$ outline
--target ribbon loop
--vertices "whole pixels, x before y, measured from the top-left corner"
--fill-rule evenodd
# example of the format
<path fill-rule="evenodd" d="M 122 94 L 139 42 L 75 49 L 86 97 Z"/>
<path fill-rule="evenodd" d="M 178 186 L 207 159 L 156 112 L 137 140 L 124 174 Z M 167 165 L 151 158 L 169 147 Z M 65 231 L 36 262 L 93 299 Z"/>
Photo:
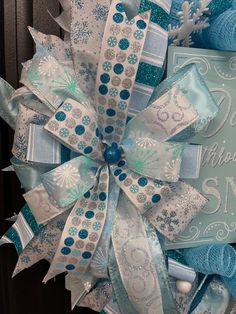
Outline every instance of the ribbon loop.
<path fill-rule="evenodd" d="M 154 99 L 146 109 L 142 111 L 128 123 L 125 134 L 124 139 L 143 137 L 149 137 L 152 139 L 159 141 L 166 141 L 171 139 L 176 135 L 180 133 L 198 120 L 199 114 L 183 93 L 178 83 L 176 83 L 157 99 Z"/>
<path fill-rule="evenodd" d="M 66 99 L 62 106 L 60 107 L 49 121 L 45 126 L 45 129 L 59 141 L 73 150 L 77 152 L 85 155 L 96 160 L 103 160 L 102 151 L 102 145 L 100 139 L 100 134 L 96 118 L 93 112 L 90 111 L 87 106 L 71 99 Z"/>
<path fill-rule="evenodd" d="M 64 207 L 74 203 L 76 201 L 96 183 L 97 172 L 100 166 L 99 164 L 84 156 L 80 156 L 69 161 L 54 169 L 49 172 L 42 175 L 41 178 L 45 189 L 51 197 L 55 200 L 56 204 L 60 207 Z"/>
<path fill-rule="evenodd" d="M 22 83 L 30 89 L 43 102 L 51 109 L 54 113 L 66 98 L 71 98 L 80 102 L 85 103 L 92 108 L 88 103 L 87 97 L 83 93 L 76 82 L 75 75 L 74 71 L 72 67 L 65 64 L 62 66 L 49 52 L 40 50 L 36 52 L 36 53 L 31 61 L 29 61 L 25 64 L 23 64 L 24 68 L 22 79 Z"/>
<path fill-rule="evenodd" d="M 9 125 L 13 130 L 15 127 L 16 115 L 17 117 L 18 109 L 17 102 L 13 100 L 12 99 L 12 95 L 13 97 L 15 91 L 13 87 L 0 77 L 0 101 L 1 105 L 0 110 L 0 115 Z"/>
<path fill-rule="evenodd" d="M 150 137 L 143 137 L 139 138 L 135 138 L 135 140 L 129 140 L 123 141 L 122 147 L 124 151 L 127 164 L 128 168 L 133 171 L 137 173 L 148 177 L 154 179 L 171 182 L 175 182 L 179 180 L 180 174 L 180 169 L 182 157 L 184 149 L 184 145 L 180 143 L 172 143 L 168 142 L 164 143 L 158 142 L 154 140 Z"/>
<path fill-rule="evenodd" d="M 145 17 L 138 16 L 129 22 L 125 16 L 123 5 L 119 0 L 114 0 L 111 4 L 104 33 L 100 57 L 97 74 L 95 100 L 99 118 L 99 124 L 103 137 L 104 141 L 110 144 L 113 142 L 119 143 L 122 139 L 126 123 L 126 120 L 133 87 L 147 32 L 150 15 L 149 11 Z"/>
<path fill-rule="evenodd" d="M 219 109 L 205 82 L 199 73 L 195 64 L 189 64 L 177 71 L 177 73 L 168 78 L 161 83 L 157 87 L 154 91 L 150 100 L 150 104 L 154 103 L 159 97 L 168 91 L 170 87 L 177 84 L 185 95 L 188 100 L 192 105 L 198 114 L 198 119 L 192 124 L 185 128 L 180 132 L 178 134 L 174 134 L 170 139 L 172 141 L 184 141 L 189 138 L 193 136 L 202 130 L 216 115 Z"/>

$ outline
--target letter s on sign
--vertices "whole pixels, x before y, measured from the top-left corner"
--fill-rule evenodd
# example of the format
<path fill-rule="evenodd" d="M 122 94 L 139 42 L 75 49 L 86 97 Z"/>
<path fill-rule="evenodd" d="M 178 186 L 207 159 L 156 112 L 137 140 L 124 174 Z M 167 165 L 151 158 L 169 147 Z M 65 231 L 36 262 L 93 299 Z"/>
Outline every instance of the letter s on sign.
<path fill-rule="evenodd" d="M 202 190 L 205 195 L 210 195 L 214 196 L 217 200 L 217 204 L 215 208 L 212 208 L 212 209 L 208 207 L 207 210 L 203 211 L 203 212 L 207 214 L 211 214 L 216 213 L 219 209 L 221 205 L 221 196 L 217 188 L 215 188 L 219 186 L 218 182 L 218 178 L 216 177 L 212 177 L 205 179 L 202 184 Z M 212 182 L 214 183 L 216 187 L 212 187 L 208 185 Z"/>

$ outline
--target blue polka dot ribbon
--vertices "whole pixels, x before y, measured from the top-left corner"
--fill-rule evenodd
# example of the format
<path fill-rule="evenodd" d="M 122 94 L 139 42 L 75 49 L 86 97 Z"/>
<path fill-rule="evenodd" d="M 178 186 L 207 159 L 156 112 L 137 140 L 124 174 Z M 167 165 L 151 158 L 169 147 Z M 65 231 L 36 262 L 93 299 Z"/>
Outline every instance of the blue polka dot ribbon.
<path fill-rule="evenodd" d="M 60 273 L 66 271 L 71 272 L 76 276 L 80 276 L 85 273 L 91 261 L 93 255 L 95 251 L 102 232 L 106 217 L 108 201 L 108 193 L 109 177 L 108 166 L 101 167 L 98 183 L 93 188 L 85 193 L 75 204 L 66 222 L 61 239 L 54 257 L 44 281 L 46 281 Z"/>
<path fill-rule="evenodd" d="M 98 68 L 96 84 L 95 102 L 97 107 L 99 127 L 105 142 L 110 143 L 115 142 L 120 143 L 122 139 L 126 123 L 127 115 L 133 87 L 147 32 L 150 16 L 150 12 L 138 16 L 131 20 L 126 17 L 122 3 L 118 0 L 114 0 L 111 5 L 108 16 L 103 38 L 101 51 Z"/>

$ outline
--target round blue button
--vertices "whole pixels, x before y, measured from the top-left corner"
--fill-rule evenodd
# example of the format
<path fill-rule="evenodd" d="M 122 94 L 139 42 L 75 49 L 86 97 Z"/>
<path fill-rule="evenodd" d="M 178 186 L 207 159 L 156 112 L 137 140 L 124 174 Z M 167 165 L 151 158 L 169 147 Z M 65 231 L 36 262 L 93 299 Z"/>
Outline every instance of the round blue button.
<path fill-rule="evenodd" d="M 114 172 L 115 177 L 116 176 L 119 176 L 121 174 L 122 170 L 120 169 L 116 169 Z"/>
<path fill-rule="evenodd" d="M 99 200 L 101 201 L 105 201 L 107 196 L 105 192 L 101 192 L 99 195 Z"/>
<path fill-rule="evenodd" d="M 105 85 L 101 85 L 100 84 L 99 89 L 100 94 L 104 95 L 107 94 L 108 90 L 107 86 Z"/>
<path fill-rule="evenodd" d="M 87 154 L 91 153 L 93 150 L 94 149 L 90 146 L 88 146 L 84 149 L 84 153 Z"/>
<path fill-rule="evenodd" d="M 107 146 L 103 155 L 105 160 L 108 164 L 113 164 L 119 161 L 121 157 L 121 150 L 116 143 L 112 143 L 112 145 L 111 146 Z"/>
<path fill-rule="evenodd" d="M 138 184 L 143 187 L 146 185 L 147 185 L 148 181 L 145 177 L 142 177 L 138 179 Z"/>
<path fill-rule="evenodd" d="M 85 213 L 85 217 L 88 219 L 90 219 L 94 217 L 94 212 L 92 211 L 88 211 Z"/>
<path fill-rule="evenodd" d="M 108 116 L 115 116 L 116 112 L 114 109 L 109 108 L 109 110 L 108 108 L 106 112 Z"/>
<path fill-rule="evenodd" d="M 121 99 L 126 100 L 130 97 L 130 94 L 128 90 L 122 90 L 120 93 L 120 95 Z"/>

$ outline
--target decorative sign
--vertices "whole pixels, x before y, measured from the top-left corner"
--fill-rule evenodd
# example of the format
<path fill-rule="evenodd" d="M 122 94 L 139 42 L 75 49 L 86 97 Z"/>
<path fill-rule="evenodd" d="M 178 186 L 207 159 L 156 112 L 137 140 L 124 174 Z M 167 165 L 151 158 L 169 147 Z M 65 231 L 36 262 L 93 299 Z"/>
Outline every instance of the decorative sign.
<path fill-rule="evenodd" d="M 223 52 L 211 50 L 175 47 L 170 47 L 168 55 L 168 65 L 167 74 L 171 74 L 187 64 L 196 63 L 200 74 L 202 75 L 219 106 L 219 113 L 214 120 L 210 122 L 205 130 L 190 140 L 194 143 L 202 144 L 203 146 L 200 176 L 198 180 L 188 180 L 189 183 L 200 191 L 209 199 L 209 203 L 193 220 L 183 234 L 172 243 L 166 242 L 166 248 L 178 248 L 191 247 L 214 242 L 218 243 L 220 242 L 231 243 L 236 242 L 236 52 Z"/>

